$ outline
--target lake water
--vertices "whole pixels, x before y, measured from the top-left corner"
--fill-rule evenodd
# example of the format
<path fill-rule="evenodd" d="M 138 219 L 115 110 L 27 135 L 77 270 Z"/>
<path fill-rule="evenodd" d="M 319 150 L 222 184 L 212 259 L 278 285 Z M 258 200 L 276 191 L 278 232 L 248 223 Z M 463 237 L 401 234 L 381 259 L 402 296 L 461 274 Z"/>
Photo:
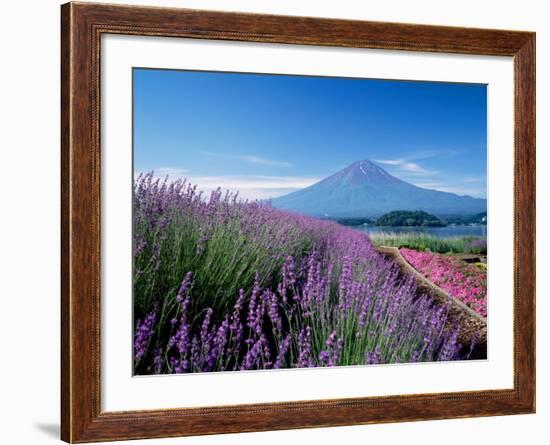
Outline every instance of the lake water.
<path fill-rule="evenodd" d="M 427 233 L 435 236 L 441 238 L 465 236 L 487 237 L 487 226 L 483 225 L 474 226 L 464 225 L 462 226 L 433 227 L 413 226 L 400 226 L 390 227 L 368 226 L 356 226 L 355 229 L 369 233 Z"/>

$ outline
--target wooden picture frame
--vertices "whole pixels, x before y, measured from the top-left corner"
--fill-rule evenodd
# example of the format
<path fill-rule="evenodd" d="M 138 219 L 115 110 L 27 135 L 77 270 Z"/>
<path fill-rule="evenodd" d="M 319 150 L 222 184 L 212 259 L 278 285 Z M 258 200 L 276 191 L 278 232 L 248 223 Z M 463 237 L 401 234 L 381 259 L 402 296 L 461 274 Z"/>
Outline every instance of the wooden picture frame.
<path fill-rule="evenodd" d="M 68 3 L 61 6 L 61 172 L 61 315 L 61 438 L 69 443 L 303 428 L 420 420 L 533 413 L 535 409 L 535 33 L 524 32 L 282 16 L 82 3 Z M 515 73 L 514 309 L 514 389 L 272 403 L 198 408 L 119 412 L 102 412 L 100 401 L 100 229 L 100 38 L 104 33 L 258 42 L 506 56 L 513 56 Z"/>

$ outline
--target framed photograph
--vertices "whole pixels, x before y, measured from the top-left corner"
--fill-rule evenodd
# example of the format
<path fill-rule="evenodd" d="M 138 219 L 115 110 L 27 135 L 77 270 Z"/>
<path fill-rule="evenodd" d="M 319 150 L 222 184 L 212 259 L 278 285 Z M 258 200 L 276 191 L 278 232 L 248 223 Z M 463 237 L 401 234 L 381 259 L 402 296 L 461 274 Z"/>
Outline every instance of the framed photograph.
<path fill-rule="evenodd" d="M 61 438 L 70 443 L 529 413 L 535 412 L 535 33 L 524 32 L 68 2 L 61 7 L 62 197 L 62 317 Z"/>

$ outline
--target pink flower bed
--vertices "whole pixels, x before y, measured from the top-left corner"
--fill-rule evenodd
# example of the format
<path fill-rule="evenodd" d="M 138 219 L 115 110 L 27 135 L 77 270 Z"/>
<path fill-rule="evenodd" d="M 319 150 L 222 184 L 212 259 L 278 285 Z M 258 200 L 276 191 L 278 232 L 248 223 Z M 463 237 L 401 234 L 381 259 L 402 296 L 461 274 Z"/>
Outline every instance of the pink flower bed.
<path fill-rule="evenodd" d="M 454 297 L 458 299 L 485 318 L 487 315 L 487 303 L 486 299 L 487 287 L 487 278 L 486 271 L 480 269 L 474 265 L 467 264 L 456 258 L 449 257 L 444 255 L 427 252 L 421 252 L 414 250 L 401 247 L 400 251 L 402 255 L 411 265 L 428 279 Z"/>

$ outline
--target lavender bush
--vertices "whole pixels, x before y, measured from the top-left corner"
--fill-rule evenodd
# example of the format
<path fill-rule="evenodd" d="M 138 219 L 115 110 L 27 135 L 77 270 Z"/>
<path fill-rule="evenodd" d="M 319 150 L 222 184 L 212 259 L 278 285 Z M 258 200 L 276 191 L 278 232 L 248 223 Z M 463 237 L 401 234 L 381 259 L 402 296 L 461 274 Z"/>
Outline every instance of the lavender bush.
<path fill-rule="evenodd" d="M 377 253 L 366 234 L 329 222 L 278 210 L 265 203 L 240 201 L 237 195 L 217 190 L 206 197 L 185 181 L 162 181 L 150 174 L 138 177 L 134 186 L 134 286 L 136 327 L 134 339 L 134 369 L 136 374 L 151 374 L 370 364 L 460 359 L 461 345 L 457 344 L 458 328 L 448 325 L 446 307 L 434 307 L 426 296 L 417 296 L 414 278 L 400 276 L 396 265 Z"/>

